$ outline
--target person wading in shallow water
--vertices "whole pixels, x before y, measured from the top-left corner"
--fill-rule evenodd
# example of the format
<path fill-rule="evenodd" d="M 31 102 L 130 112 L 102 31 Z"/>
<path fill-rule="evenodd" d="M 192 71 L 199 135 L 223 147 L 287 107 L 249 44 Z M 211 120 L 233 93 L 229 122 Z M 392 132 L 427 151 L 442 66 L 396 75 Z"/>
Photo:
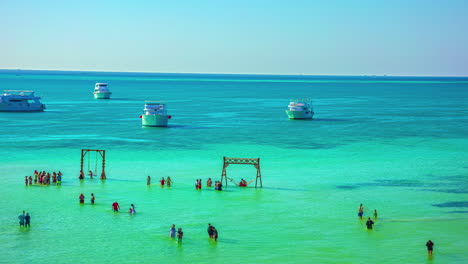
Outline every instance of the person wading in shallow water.
<path fill-rule="evenodd" d="M 85 196 L 81 193 L 79 197 L 79 201 L 81 205 L 82 204 L 84 203 Z"/>
<path fill-rule="evenodd" d="M 426 246 L 428 251 L 428 255 L 431 256 L 432 256 L 433 252 L 433 248 L 434 244 L 431 240 L 427 240 L 429 241 L 426 243 Z"/>
<path fill-rule="evenodd" d="M 115 201 L 112 205 L 113 210 L 114 212 L 118 212 L 120 208 L 120 207 L 117 201 Z"/>
<path fill-rule="evenodd" d="M 149 186 L 151 183 L 151 177 L 149 176 L 147 176 L 147 185 Z"/>
<path fill-rule="evenodd" d="M 178 242 L 180 243 L 182 242 L 183 234 L 182 228 L 178 228 L 177 234 Z"/>
<path fill-rule="evenodd" d="M 369 217 L 366 223 L 367 229 L 373 229 L 373 226 L 374 222 L 369 218 L 371 217 Z"/>
<path fill-rule="evenodd" d="M 364 211 L 363 204 L 359 204 L 361 205 L 358 207 L 358 215 L 361 220 L 364 213 Z"/>

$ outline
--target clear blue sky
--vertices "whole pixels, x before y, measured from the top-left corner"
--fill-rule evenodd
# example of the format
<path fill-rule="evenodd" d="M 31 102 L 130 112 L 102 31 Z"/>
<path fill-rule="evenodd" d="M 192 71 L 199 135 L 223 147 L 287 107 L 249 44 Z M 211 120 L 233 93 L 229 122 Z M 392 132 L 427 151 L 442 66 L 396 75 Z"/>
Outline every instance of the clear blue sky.
<path fill-rule="evenodd" d="M 429 75 L 468 76 L 468 0 L 462 0 L 390 0 L 335 1 L 307 0 L 264 0 L 207 1 L 201 0 L 162 1 L 156 0 L 113 1 L 85 0 L 73 1 L 31 0 L 0 0 L 0 69 L 33 69 L 111 71 L 178 72 L 277 74 L 358 75 Z"/>

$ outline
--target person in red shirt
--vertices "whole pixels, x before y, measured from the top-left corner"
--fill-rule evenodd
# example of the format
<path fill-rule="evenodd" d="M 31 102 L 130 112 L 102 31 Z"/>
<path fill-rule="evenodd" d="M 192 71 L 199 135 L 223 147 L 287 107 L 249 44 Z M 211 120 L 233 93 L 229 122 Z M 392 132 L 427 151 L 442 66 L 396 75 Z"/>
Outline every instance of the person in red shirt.
<path fill-rule="evenodd" d="M 113 210 L 114 212 L 118 212 L 120 208 L 119 204 L 118 204 L 116 200 L 112 205 Z"/>
<path fill-rule="evenodd" d="M 161 186 L 164 186 L 165 182 L 165 180 L 163 176 L 160 181 Z"/>

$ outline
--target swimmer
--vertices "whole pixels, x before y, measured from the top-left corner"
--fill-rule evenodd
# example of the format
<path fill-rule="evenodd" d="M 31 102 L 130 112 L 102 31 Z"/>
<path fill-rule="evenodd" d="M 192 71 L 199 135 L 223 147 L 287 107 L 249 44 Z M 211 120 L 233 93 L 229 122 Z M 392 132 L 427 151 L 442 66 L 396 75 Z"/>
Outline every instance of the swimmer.
<path fill-rule="evenodd" d="M 29 176 L 25 176 L 25 185 L 28 186 L 28 181 L 29 183 L 28 177 Z"/>
<path fill-rule="evenodd" d="M 359 208 L 358 209 L 358 215 L 361 220 L 364 213 L 363 204 L 360 204 Z"/>
<path fill-rule="evenodd" d="M 131 206 L 129 209 L 129 212 L 132 216 L 134 213 L 133 209 Z"/>
<path fill-rule="evenodd" d="M 165 180 L 163 176 L 160 181 L 161 186 L 164 186 L 165 182 Z"/>
<path fill-rule="evenodd" d="M 32 176 L 29 176 L 28 180 L 29 178 L 29 185 L 32 185 L 32 180 L 33 182 Z"/>
<path fill-rule="evenodd" d="M 178 242 L 180 243 L 182 242 L 183 234 L 182 228 L 178 228 L 177 234 Z"/>
<path fill-rule="evenodd" d="M 118 212 L 120 208 L 119 204 L 118 204 L 116 200 L 112 205 L 112 208 L 114 212 Z"/>
<path fill-rule="evenodd" d="M 79 201 L 81 205 L 82 204 L 84 203 L 85 196 L 81 193 L 79 197 Z"/>
<path fill-rule="evenodd" d="M 134 204 L 131 204 L 131 207 L 134 215 L 136 213 L 135 206 Z"/>
<path fill-rule="evenodd" d="M 90 170 L 89 169 L 88 176 L 90 176 L 90 178 L 93 178 L 94 175 L 92 171 Z"/>
<path fill-rule="evenodd" d="M 368 219 L 366 223 L 367 229 L 372 229 L 373 227 L 374 222 L 369 218 L 371 217 L 368 217 Z"/>
<path fill-rule="evenodd" d="M 82 170 L 80 170 L 79 177 L 80 180 L 83 180 L 84 178 L 84 174 Z"/>
<path fill-rule="evenodd" d="M 170 230 L 170 236 L 171 238 L 175 238 L 176 234 L 176 232 L 175 225 L 173 224 Z"/>
<path fill-rule="evenodd" d="M 95 202 L 95 197 L 93 193 L 91 193 L 91 204 L 94 204 Z"/>
<path fill-rule="evenodd" d="M 428 240 L 428 243 L 427 241 L 426 246 L 428 251 L 428 255 L 431 256 L 432 256 L 434 243 L 430 240 Z"/>
<path fill-rule="evenodd" d="M 59 175 L 58 173 L 57 178 L 56 185 L 61 185 L 62 175 L 59 171 Z"/>
<path fill-rule="evenodd" d="M 373 215 L 374 215 L 374 219 L 377 219 L 378 215 L 378 214 L 375 208 Z"/>
<path fill-rule="evenodd" d="M 151 182 L 151 177 L 149 176 L 147 176 L 147 185 L 149 186 Z"/>

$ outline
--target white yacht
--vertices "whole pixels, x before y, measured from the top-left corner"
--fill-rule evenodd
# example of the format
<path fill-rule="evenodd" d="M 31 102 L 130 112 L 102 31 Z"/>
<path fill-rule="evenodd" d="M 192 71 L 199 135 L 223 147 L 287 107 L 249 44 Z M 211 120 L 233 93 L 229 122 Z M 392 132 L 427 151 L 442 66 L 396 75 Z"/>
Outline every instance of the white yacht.
<path fill-rule="evenodd" d="M 107 83 L 96 83 L 95 86 L 93 94 L 95 99 L 110 99 L 110 95 L 112 94 L 109 89 Z"/>
<path fill-rule="evenodd" d="M 18 90 L 5 90 L 0 97 L 0 111 L 22 112 L 39 111 L 43 111 L 46 109 L 45 105 L 40 102 L 40 97 L 34 95 L 34 91 Z"/>
<path fill-rule="evenodd" d="M 293 99 L 295 100 L 291 100 L 288 106 L 288 110 L 286 110 L 287 116 L 288 114 L 289 119 L 312 119 L 314 114 L 312 106 L 312 103 L 310 99 Z"/>
<path fill-rule="evenodd" d="M 166 103 L 161 101 L 145 101 L 145 105 L 144 107 L 143 114 L 139 117 L 142 118 L 142 125 L 145 126 L 162 127 L 166 127 L 168 124 L 168 120 L 171 119 L 171 115 L 167 115 L 166 107 Z"/>

